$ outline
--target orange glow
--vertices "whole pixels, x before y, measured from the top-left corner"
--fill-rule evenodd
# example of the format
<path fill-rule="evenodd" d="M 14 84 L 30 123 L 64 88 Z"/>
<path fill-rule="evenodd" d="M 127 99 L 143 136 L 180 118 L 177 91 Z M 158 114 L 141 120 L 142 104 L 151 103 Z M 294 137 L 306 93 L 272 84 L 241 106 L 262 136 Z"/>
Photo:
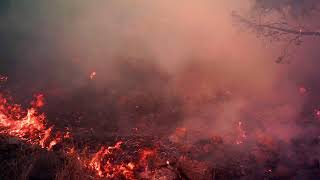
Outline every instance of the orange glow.
<path fill-rule="evenodd" d="M 45 143 L 50 136 L 51 135 L 52 127 L 50 127 L 50 128 L 44 131 L 44 135 L 42 139 L 39 141 L 40 146 L 43 148 L 45 148 Z"/>
<path fill-rule="evenodd" d="M 35 98 L 35 100 L 31 102 L 31 105 L 35 107 L 40 108 L 44 106 L 45 104 L 44 95 L 42 94 L 38 94 L 34 96 Z"/>
<path fill-rule="evenodd" d="M 236 144 L 242 144 L 243 142 L 247 137 L 246 133 L 243 128 L 243 125 L 241 121 L 239 121 L 238 124 L 238 129 L 239 135 L 236 141 Z"/>
<path fill-rule="evenodd" d="M 7 102 L 10 101 L 0 94 L 0 126 L 2 127 L 0 131 L 1 134 L 6 134 L 17 137 L 28 142 L 32 144 L 36 144 L 40 145 L 44 148 L 44 143 L 46 139 L 50 136 L 51 128 L 46 128 L 45 119 L 45 115 L 37 112 L 37 108 L 39 104 L 37 100 L 35 103 L 32 103 L 34 106 L 26 110 L 26 111 L 22 109 L 20 105 L 16 104 L 11 105 Z"/>
<path fill-rule="evenodd" d="M 0 83 L 6 82 L 8 79 L 8 77 L 1 75 L 0 76 Z"/>
<path fill-rule="evenodd" d="M 135 167 L 135 165 L 131 162 L 127 164 L 122 163 L 120 164 L 113 164 L 111 161 L 110 155 L 117 151 L 121 151 L 121 144 L 124 142 L 118 141 L 114 146 L 110 146 L 106 147 L 107 146 L 102 146 L 98 152 L 94 154 L 89 163 L 88 166 L 90 169 L 94 170 L 99 177 L 106 177 L 111 178 L 116 177 L 121 175 L 125 177 L 127 179 L 135 179 L 134 176 L 133 171 Z"/>
<path fill-rule="evenodd" d="M 93 80 L 95 78 L 97 73 L 95 71 L 90 74 L 90 79 Z"/>
<path fill-rule="evenodd" d="M 59 132 L 54 131 L 54 126 L 47 128 L 45 115 L 38 112 L 39 108 L 44 105 L 44 95 L 36 95 L 35 100 L 31 102 L 31 107 L 25 111 L 19 104 L 10 104 L 11 98 L 6 98 L 0 94 L 0 134 L 16 137 L 31 144 L 38 145 L 42 148 L 51 151 L 54 146 L 66 139 L 72 138 L 71 132 L 67 129 L 66 133 Z M 133 162 L 125 163 L 113 163 L 111 156 L 114 153 L 122 151 L 120 146 L 124 143 L 120 141 L 113 146 L 102 146 L 98 152 L 91 154 L 86 153 L 81 156 L 78 155 L 78 151 L 73 147 L 66 147 L 62 150 L 70 156 L 77 155 L 77 158 L 83 166 L 95 172 L 97 176 L 110 178 L 117 177 L 123 177 L 126 179 L 135 179 L 133 171 L 136 167 Z"/>
<path fill-rule="evenodd" d="M 299 87 L 299 93 L 302 94 L 302 95 L 307 93 L 307 89 L 304 87 Z"/>

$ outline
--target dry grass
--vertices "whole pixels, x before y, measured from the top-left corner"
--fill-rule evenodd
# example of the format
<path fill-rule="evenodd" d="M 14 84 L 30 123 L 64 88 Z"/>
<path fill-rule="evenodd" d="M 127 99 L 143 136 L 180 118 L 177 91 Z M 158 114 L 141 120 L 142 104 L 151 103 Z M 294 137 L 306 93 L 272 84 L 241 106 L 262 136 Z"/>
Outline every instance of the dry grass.
<path fill-rule="evenodd" d="M 69 157 L 65 159 L 64 164 L 57 172 L 56 175 L 55 180 L 77 180 L 81 179 L 86 180 L 93 179 L 93 177 L 89 176 L 86 173 L 85 175 L 85 171 L 81 166 L 81 165 L 78 160 L 74 157 Z"/>

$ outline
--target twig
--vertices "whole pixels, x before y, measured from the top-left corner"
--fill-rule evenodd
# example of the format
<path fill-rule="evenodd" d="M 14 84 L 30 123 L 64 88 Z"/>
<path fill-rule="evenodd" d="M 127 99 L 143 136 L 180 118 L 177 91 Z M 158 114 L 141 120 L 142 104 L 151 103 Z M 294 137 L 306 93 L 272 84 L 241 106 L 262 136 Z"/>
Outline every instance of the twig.
<path fill-rule="evenodd" d="M 268 24 L 262 24 L 254 22 L 244 18 L 239 15 L 235 13 L 233 13 L 232 16 L 237 19 L 241 22 L 247 25 L 256 29 L 266 29 L 278 31 L 290 34 L 293 34 L 301 36 L 319 36 L 320 38 L 320 32 L 316 31 L 305 31 L 298 29 L 300 30 L 286 28 L 275 26 Z"/>

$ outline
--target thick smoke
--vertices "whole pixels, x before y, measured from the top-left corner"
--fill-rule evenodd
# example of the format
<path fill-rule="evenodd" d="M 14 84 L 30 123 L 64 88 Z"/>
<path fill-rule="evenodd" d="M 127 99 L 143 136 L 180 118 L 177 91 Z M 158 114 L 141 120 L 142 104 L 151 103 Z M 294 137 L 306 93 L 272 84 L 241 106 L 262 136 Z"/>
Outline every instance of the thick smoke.
<path fill-rule="evenodd" d="M 87 112 L 80 119 L 84 125 L 95 128 L 101 127 L 113 129 L 114 127 L 123 133 L 127 133 L 136 127 L 156 129 L 166 133 L 178 127 L 186 127 L 190 132 L 198 133 L 200 137 L 221 136 L 232 142 L 237 135 L 238 122 L 242 122 L 249 135 L 255 136 L 262 131 L 273 137 L 288 141 L 300 132 L 296 120 L 301 110 L 302 102 L 296 82 L 287 77 L 291 67 L 285 67 L 274 64 L 272 59 L 277 52 L 273 52 L 273 48 L 268 48 L 250 32 L 242 32 L 234 25 L 231 16 L 232 11 L 246 11 L 251 3 L 228 0 L 180 1 L 117 0 L 101 1 L 82 1 L 37 1 L 23 2 L 11 1 L 3 4 L 1 33 L 3 41 L 2 45 L 7 51 L 1 54 L 6 72 L 10 77 L 8 86 L 21 96 L 39 91 L 44 92 L 48 97 L 48 111 L 54 116 L 63 109 L 73 115 L 64 115 L 64 119 L 72 119 L 79 112 Z M 94 70 L 97 74 L 94 80 L 90 80 L 89 76 Z"/>

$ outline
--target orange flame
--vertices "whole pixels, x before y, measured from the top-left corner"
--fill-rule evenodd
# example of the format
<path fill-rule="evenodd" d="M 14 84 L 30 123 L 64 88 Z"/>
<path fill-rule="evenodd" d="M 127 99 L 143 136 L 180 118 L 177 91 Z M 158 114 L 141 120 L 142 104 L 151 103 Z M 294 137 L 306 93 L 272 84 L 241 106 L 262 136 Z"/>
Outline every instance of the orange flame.
<path fill-rule="evenodd" d="M 57 144 L 63 141 L 63 139 L 71 138 L 72 136 L 70 132 L 63 133 L 59 132 L 53 133 L 54 126 L 47 128 L 45 115 L 38 112 L 38 109 L 44 105 L 44 96 L 41 94 L 35 96 L 35 100 L 31 102 L 31 108 L 25 110 L 18 104 L 10 104 L 10 98 L 6 98 L 0 93 L 0 134 L 17 137 L 31 144 L 39 145 L 40 147 L 50 151 Z M 123 177 L 126 179 L 136 179 L 133 172 L 135 166 L 133 162 L 125 163 L 112 163 L 111 155 L 115 152 L 121 152 L 121 146 L 123 142 L 119 141 L 113 146 L 102 146 L 99 151 L 91 155 L 84 155 L 84 157 L 77 156 L 77 159 L 86 167 L 96 172 L 97 176 L 110 178 L 117 177 Z M 77 150 L 73 147 L 66 147 L 63 151 L 69 155 L 73 155 L 77 154 Z M 91 157 L 88 161 L 86 157 Z"/>
<path fill-rule="evenodd" d="M 1 128 L 0 133 L 18 137 L 19 138 L 27 141 L 33 144 L 37 144 L 41 145 L 42 139 L 46 137 L 50 130 L 46 128 L 45 122 L 45 118 L 44 114 L 38 114 L 36 107 L 32 107 L 25 112 L 20 105 L 16 104 L 12 105 L 9 104 L 7 99 L 0 95 L 0 124 Z M 38 102 L 35 103 L 38 104 Z"/>
<path fill-rule="evenodd" d="M 135 165 L 131 162 L 127 164 L 124 163 L 120 164 L 112 164 L 111 161 L 110 155 L 111 155 L 116 151 L 121 151 L 121 144 L 124 142 L 119 141 L 113 146 L 105 147 L 107 146 L 102 146 L 98 152 L 94 154 L 89 163 L 89 168 L 95 171 L 98 176 L 112 178 L 121 175 L 125 177 L 127 179 L 135 179 L 134 176 L 133 171 L 135 167 Z"/>

